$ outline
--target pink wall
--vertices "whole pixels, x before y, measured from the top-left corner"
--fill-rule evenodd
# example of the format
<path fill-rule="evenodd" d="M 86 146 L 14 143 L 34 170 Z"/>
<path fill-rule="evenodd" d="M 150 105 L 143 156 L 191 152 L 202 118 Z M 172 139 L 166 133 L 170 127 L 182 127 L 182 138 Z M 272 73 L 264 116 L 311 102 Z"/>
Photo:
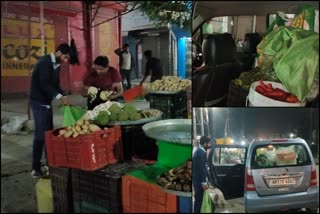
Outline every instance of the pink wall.
<path fill-rule="evenodd" d="M 82 14 L 80 14 L 75 17 L 71 17 L 69 18 L 70 32 L 71 39 L 73 38 L 78 51 L 78 57 L 80 65 L 70 65 L 70 78 L 71 90 L 74 94 L 75 93 L 79 92 L 85 72 L 87 71 L 87 60 L 86 47 L 84 37 L 84 31 L 79 30 L 78 28 L 83 28 L 83 19 Z"/>
<path fill-rule="evenodd" d="M 51 12 L 46 14 L 46 18 L 54 20 L 55 28 L 55 46 L 65 42 L 70 43 L 71 39 L 74 38 L 77 49 L 80 65 L 63 65 L 61 68 L 61 72 L 60 76 L 61 86 L 63 90 L 71 91 L 73 93 L 78 93 L 81 88 L 83 78 L 87 69 L 86 63 L 91 63 L 87 62 L 86 45 L 85 47 L 84 32 L 79 28 L 83 28 L 82 2 L 80 1 L 60 1 L 51 6 L 49 1 L 45 7 L 49 8 Z M 30 77 L 1 77 L 1 93 L 28 93 L 30 88 Z M 118 47 L 120 39 L 121 32 L 116 32 L 112 37 L 117 39 L 110 41 L 118 44 L 115 47 Z M 37 5 L 33 6 L 33 11 L 32 15 L 39 18 L 39 10 Z M 54 9 L 62 10 L 63 8 L 69 10 L 72 8 L 72 13 L 54 12 Z M 13 13 L 22 14 L 26 13 L 30 10 L 14 11 L 15 7 L 11 7 Z M 112 63 L 117 65 L 117 61 L 114 55 L 112 58 Z M 119 31 L 120 27 L 112 25 L 112 29 L 115 27 Z M 76 16 L 75 11 L 79 11 Z M 113 21 L 115 22 L 119 25 L 118 21 Z M 117 10 L 120 8 L 115 8 L 113 9 Z M 68 17 L 65 15 L 71 15 Z"/>

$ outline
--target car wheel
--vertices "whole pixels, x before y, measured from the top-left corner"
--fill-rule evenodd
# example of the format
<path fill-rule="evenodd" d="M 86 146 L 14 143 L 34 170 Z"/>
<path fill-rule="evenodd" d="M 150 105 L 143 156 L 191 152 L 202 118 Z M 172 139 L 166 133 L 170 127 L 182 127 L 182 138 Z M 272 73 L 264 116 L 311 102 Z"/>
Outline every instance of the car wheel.
<path fill-rule="evenodd" d="M 307 208 L 306 211 L 308 213 L 317 213 L 318 212 L 318 208 Z"/>

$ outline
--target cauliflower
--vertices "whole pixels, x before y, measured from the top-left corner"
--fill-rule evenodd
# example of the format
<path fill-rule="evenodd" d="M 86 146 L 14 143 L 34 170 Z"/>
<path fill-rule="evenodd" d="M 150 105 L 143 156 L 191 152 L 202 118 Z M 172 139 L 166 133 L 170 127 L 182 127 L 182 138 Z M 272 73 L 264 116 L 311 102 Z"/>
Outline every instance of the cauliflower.
<path fill-rule="evenodd" d="M 100 94 L 100 98 L 105 101 L 109 100 L 110 97 L 113 93 L 113 91 L 109 91 L 105 90 L 107 91 L 102 91 Z"/>
<path fill-rule="evenodd" d="M 97 106 L 92 110 L 87 111 L 85 115 L 84 114 L 83 119 L 92 120 L 97 117 L 101 110 L 102 111 L 107 111 L 107 110 L 113 103 L 109 101 L 106 102 L 101 104 Z"/>
<path fill-rule="evenodd" d="M 90 102 L 92 103 L 96 98 L 98 91 L 99 90 L 95 87 L 91 86 L 88 88 L 88 92 L 87 92 L 91 99 Z"/>
<path fill-rule="evenodd" d="M 88 89 L 88 95 L 96 95 L 98 93 L 98 89 L 96 87 L 90 86 Z"/>
<path fill-rule="evenodd" d="M 96 117 L 98 116 L 99 112 L 97 111 L 90 110 L 88 111 L 87 111 L 85 115 L 84 115 L 82 119 L 87 120 L 92 120 Z"/>

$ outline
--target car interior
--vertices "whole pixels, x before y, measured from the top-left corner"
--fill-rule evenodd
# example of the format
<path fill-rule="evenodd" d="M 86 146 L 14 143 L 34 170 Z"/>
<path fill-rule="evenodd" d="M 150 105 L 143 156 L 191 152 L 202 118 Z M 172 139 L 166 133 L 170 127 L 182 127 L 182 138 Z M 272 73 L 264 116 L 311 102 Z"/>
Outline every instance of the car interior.
<path fill-rule="evenodd" d="M 294 17 L 294 12 L 300 4 L 309 4 L 314 6 L 318 12 L 319 8 L 318 1 L 279 1 L 275 2 L 265 1 L 196 1 L 194 8 L 192 29 L 193 33 L 192 49 L 193 63 L 192 69 L 193 75 L 193 102 L 195 107 L 228 106 L 227 99 L 230 81 L 239 77 L 241 73 L 253 70 L 256 66 L 257 53 L 256 48 L 262 39 L 269 26 L 275 20 L 277 11 L 282 11 L 289 17 Z M 316 31 L 318 32 L 318 26 Z"/>
<path fill-rule="evenodd" d="M 231 146 L 229 145 L 214 145 L 211 150 L 208 157 L 209 167 L 208 179 L 211 185 L 218 187 L 222 191 L 224 196 L 226 200 L 243 196 L 244 192 L 245 163 L 247 150 L 247 147 L 238 145 Z"/>

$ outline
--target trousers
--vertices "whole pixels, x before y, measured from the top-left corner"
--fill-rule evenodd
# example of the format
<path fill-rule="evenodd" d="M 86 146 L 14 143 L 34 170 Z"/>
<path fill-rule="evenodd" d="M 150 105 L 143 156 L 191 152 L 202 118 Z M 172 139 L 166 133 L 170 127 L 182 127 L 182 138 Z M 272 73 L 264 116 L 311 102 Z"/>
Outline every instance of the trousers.
<path fill-rule="evenodd" d="M 47 104 L 43 104 L 37 101 L 31 100 L 30 99 L 30 104 L 34 119 L 35 130 L 34 135 L 33 145 L 32 164 L 32 169 L 38 171 L 40 171 L 41 167 L 41 160 L 43 152 L 44 150 L 45 152 L 45 158 L 46 160 L 45 138 L 45 132 L 53 129 L 53 116 L 52 107 L 50 104 L 48 109 Z"/>

